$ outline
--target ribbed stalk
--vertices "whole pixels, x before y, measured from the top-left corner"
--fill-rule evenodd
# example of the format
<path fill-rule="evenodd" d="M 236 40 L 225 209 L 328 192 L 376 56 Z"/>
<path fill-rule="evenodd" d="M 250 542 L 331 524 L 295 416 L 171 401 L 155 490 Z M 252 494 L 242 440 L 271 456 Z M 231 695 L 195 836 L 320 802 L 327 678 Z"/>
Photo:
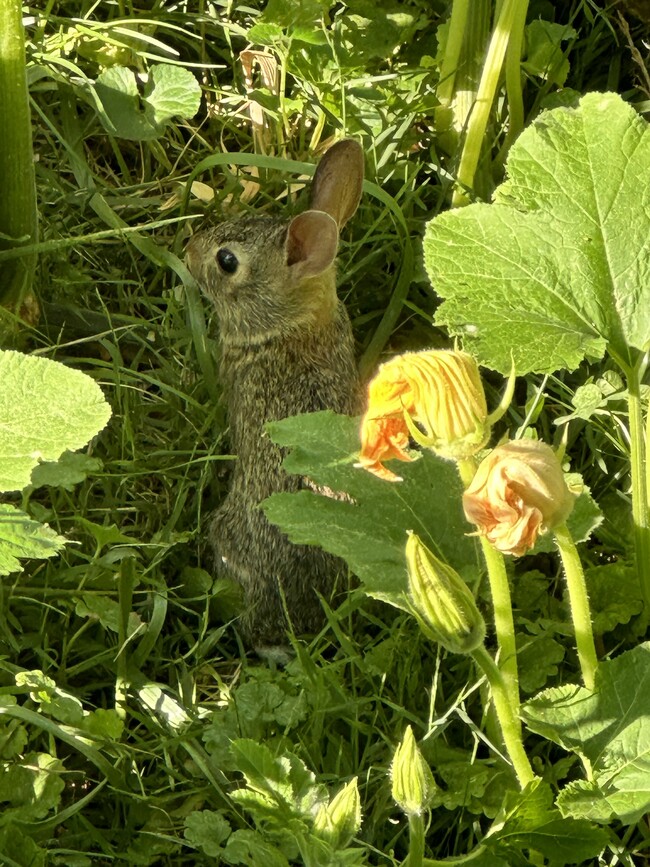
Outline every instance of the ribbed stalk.
<path fill-rule="evenodd" d="M 486 45 L 489 32 L 492 5 L 491 0 L 454 0 L 451 12 L 444 55 L 442 60 L 437 95 L 440 105 L 436 112 L 436 129 L 438 138 L 444 150 L 451 156 L 455 155 L 461 137 L 466 127 L 476 99 Z"/>
<path fill-rule="evenodd" d="M 423 867 L 424 860 L 425 840 L 425 831 L 424 820 L 421 814 L 413 814 L 408 817 L 409 827 L 409 854 L 404 863 L 404 867 Z"/>
<path fill-rule="evenodd" d="M 643 401 L 641 393 L 641 384 L 642 368 L 624 368 L 628 389 L 628 400 L 630 443 L 630 464 L 632 488 L 632 511 L 634 526 L 634 538 L 636 567 L 645 609 L 646 617 L 650 612 L 650 506 L 649 502 L 650 474 L 647 457 L 646 432 L 643 421 Z"/>
<path fill-rule="evenodd" d="M 592 691 L 595 687 L 595 676 L 598 665 L 598 661 L 594 642 L 590 609 L 583 567 L 576 547 L 565 523 L 554 530 L 555 538 L 564 567 L 575 634 L 577 652 L 585 686 Z"/>
<path fill-rule="evenodd" d="M 487 127 L 499 84 L 508 45 L 515 27 L 523 28 L 528 0 L 503 0 L 498 15 L 487 53 L 476 98 L 469 121 L 457 176 L 458 186 L 454 193 L 452 204 L 456 207 L 469 203 L 468 190 L 477 191 L 476 174 Z"/>
<path fill-rule="evenodd" d="M 504 742 L 520 785 L 522 789 L 534 779 L 534 774 L 523 745 L 520 720 L 510 702 L 509 695 L 501 673 L 483 646 L 472 652 L 472 656 L 487 678 L 490 686 L 496 712 L 502 732 Z"/>
<path fill-rule="evenodd" d="M 25 43 L 22 22 L 22 8 L 20 0 L 0 0 L 0 129 L 3 133 L 0 154 L 0 250 L 38 241 L 38 229 L 29 101 L 26 73 Z M 27 253 L 21 257 L 6 263 L 0 272 L 0 305 L 17 312 L 31 291 L 36 261 L 35 253 Z"/>

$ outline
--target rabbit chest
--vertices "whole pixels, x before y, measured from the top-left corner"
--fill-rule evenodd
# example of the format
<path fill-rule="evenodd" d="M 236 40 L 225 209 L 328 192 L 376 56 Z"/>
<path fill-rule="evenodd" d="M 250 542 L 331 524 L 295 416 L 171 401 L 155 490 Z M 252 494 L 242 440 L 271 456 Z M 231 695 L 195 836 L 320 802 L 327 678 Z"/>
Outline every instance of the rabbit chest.
<path fill-rule="evenodd" d="M 246 489 L 252 507 L 275 491 L 297 489 L 301 481 L 290 476 L 281 468 L 283 451 L 272 442 L 264 428 L 266 422 L 281 419 L 293 415 L 327 409 L 346 414 L 354 414 L 360 410 L 360 395 L 350 323 L 343 305 L 339 304 L 333 321 L 318 332 L 272 339 L 256 347 L 224 346 L 221 362 L 221 372 L 226 391 L 232 450 L 237 456 L 232 483 L 233 488 Z"/>

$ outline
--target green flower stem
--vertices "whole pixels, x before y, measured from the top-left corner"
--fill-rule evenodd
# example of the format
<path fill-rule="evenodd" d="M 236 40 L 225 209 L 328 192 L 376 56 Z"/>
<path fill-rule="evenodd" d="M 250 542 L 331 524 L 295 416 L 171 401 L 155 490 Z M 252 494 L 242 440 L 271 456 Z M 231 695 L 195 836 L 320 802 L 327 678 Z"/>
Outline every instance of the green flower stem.
<path fill-rule="evenodd" d="M 636 567 L 641 590 L 646 609 L 646 614 L 650 613 L 650 521 L 648 495 L 650 488 L 650 467 L 647 463 L 647 442 L 643 425 L 643 411 L 640 391 L 641 379 L 640 371 L 636 369 L 624 369 L 628 387 L 628 402 L 630 437 L 630 465 L 632 488 L 632 513 L 633 517 Z M 650 437 L 650 415 L 649 413 L 647 433 Z"/>
<path fill-rule="evenodd" d="M 489 46 L 473 110 L 470 117 L 457 176 L 457 187 L 453 195 L 452 204 L 455 208 L 469 203 L 468 190 L 473 189 L 475 176 L 490 115 L 497 91 L 508 44 L 516 25 L 522 20 L 521 7 L 527 8 L 528 0 L 505 0 L 502 4 Z"/>
<path fill-rule="evenodd" d="M 583 568 L 576 546 L 565 523 L 554 530 L 555 539 L 558 547 L 565 571 L 576 641 L 577 650 L 585 686 L 592 691 L 595 685 L 595 674 L 598 664 L 592 631 L 591 616 Z"/>
<path fill-rule="evenodd" d="M 517 655 L 514 623 L 510 590 L 503 555 L 492 546 L 488 540 L 481 538 L 481 545 L 486 563 L 494 611 L 495 628 L 499 649 L 499 665 L 505 681 L 511 703 L 516 708 L 519 704 L 519 689 Z"/>
<path fill-rule="evenodd" d="M 506 748 L 509 755 L 519 783 L 522 789 L 535 778 L 528 758 L 523 746 L 521 724 L 517 715 L 518 705 L 513 707 L 501 672 L 492 658 L 484 647 L 480 647 L 471 653 L 474 660 L 484 673 L 490 685 L 494 705 Z"/>
<path fill-rule="evenodd" d="M 423 867 L 425 842 L 425 833 L 424 822 L 422 814 L 411 814 L 408 816 L 409 828 L 409 854 L 404 863 L 404 867 Z"/>
<path fill-rule="evenodd" d="M 487 539 L 480 539 L 487 570 L 494 613 L 495 630 L 499 649 L 499 664 L 512 706 L 517 713 L 520 700 L 519 689 L 517 655 L 511 595 L 503 555 L 492 546 Z M 468 486 L 476 472 L 476 462 L 471 459 L 457 463 L 464 487 Z"/>

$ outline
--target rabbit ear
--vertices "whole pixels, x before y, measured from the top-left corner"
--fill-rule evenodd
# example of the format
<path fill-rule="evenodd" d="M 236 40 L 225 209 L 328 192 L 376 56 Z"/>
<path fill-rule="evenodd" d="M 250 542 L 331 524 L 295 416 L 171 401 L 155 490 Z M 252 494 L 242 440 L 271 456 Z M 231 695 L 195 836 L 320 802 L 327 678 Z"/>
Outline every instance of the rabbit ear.
<path fill-rule="evenodd" d="M 311 277 L 323 273 L 335 260 L 338 243 L 338 228 L 334 219 L 328 214 L 321 211 L 309 210 L 295 217 L 289 224 L 285 245 L 288 265 L 297 269 L 299 277 Z"/>
<path fill-rule="evenodd" d="M 336 222 L 340 230 L 356 211 L 361 197 L 364 172 L 364 161 L 362 147 L 355 140 L 347 139 L 333 145 L 322 158 L 317 168 L 312 181 L 310 206 L 313 210 L 326 211 Z"/>

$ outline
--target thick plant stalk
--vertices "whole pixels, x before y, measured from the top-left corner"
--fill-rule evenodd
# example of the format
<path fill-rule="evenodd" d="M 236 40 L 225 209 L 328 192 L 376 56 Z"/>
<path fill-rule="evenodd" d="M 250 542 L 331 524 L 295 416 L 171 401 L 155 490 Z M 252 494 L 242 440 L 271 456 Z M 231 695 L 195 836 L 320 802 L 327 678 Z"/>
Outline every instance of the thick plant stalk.
<path fill-rule="evenodd" d="M 404 867 L 423 867 L 424 861 L 425 837 L 425 829 L 423 816 L 420 814 L 413 814 L 408 816 L 409 830 L 409 854 L 404 863 Z"/>
<path fill-rule="evenodd" d="M 460 138 L 467 126 L 476 98 L 485 47 L 488 38 L 492 6 L 491 0 L 454 0 L 450 17 L 444 56 L 441 65 L 437 95 L 440 104 L 436 112 L 436 127 L 437 137 L 443 149 L 452 157 L 456 154 Z"/>
<path fill-rule="evenodd" d="M 509 696 L 511 704 L 518 709 L 520 700 L 519 689 L 517 654 L 511 595 L 503 555 L 493 547 L 487 539 L 481 538 L 481 544 L 486 564 L 493 606 L 496 632 L 499 649 L 499 665 Z"/>
<path fill-rule="evenodd" d="M 460 66 L 466 32 L 470 4 L 470 0 L 454 0 L 450 16 L 445 51 L 441 65 L 437 90 L 439 106 L 436 110 L 436 130 L 439 138 L 451 135 L 455 126 L 452 105 L 454 97 L 457 73 Z M 458 129 L 453 139 L 457 140 L 458 134 Z M 462 120 L 459 125 L 461 130 L 463 126 Z M 448 148 L 451 142 L 446 142 Z"/>
<path fill-rule="evenodd" d="M 535 776 L 523 746 L 521 724 L 517 714 L 518 708 L 513 708 L 502 675 L 494 661 L 485 648 L 481 646 L 472 652 L 473 659 L 485 674 L 490 685 L 494 705 L 501 729 L 505 746 L 512 762 L 517 778 L 522 789 L 533 780 Z"/>
<path fill-rule="evenodd" d="M 0 156 L 0 250 L 38 241 L 38 229 L 29 101 L 27 85 L 24 33 L 22 23 L 22 8 L 20 0 L 0 0 L 0 129 L 3 135 Z M 0 305 L 18 312 L 31 292 L 36 260 L 34 252 L 26 254 L 5 264 L 0 275 Z"/>
<path fill-rule="evenodd" d="M 592 691 L 595 686 L 595 674 L 598 664 L 593 635 L 590 610 L 583 568 L 576 546 L 565 523 L 555 529 L 554 534 L 565 572 L 579 660 L 585 686 Z"/>
<path fill-rule="evenodd" d="M 497 91 L 508 45 L 513 33 L 515 26 L 523 27 L 528 0 L 503 0 L 489 46 L 473 110 L 470 117 L 457 176 L 458 186 L 453 195 L 452 204 L 455 208 L 469 203 L 468 191 L 475 188 L 475 178 L 485 134 Z"/>
<path fill-rule="evenodd" d="M 650 412 L 648 422 L 648 428 L 644 431 L 641 391 L 642 369 L 634 368 L 630 369 L 624 368 L 628 389 L 628 400 L 630 444 L 630 467 L 632 491 L 632 510 L 634 529 L 635 556 L 637 573 L 645 608 L 646 616 L 650 615 L 650 505 L 648 499 L 650 488 L 650 468 L 647 461 L 647 447 L 646 434 L 650 434 Z"/>

